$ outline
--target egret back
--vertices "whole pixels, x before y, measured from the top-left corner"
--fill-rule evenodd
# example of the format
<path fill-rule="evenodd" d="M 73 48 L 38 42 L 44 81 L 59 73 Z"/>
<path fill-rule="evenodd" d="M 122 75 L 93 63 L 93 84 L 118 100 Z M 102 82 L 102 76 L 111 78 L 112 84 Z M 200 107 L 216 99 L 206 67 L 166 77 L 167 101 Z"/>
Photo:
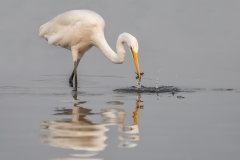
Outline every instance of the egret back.
<path fill-rule="evenodd" d="M 71 50 L 71 47 L 74 46 L 80 49 L 79 53 L 80 52 L 84 52 L 92 46 L 92 38 L 96 32 L 96 29 L 99 33 L 99 30 L 103 32 L 105 24 L 105 23 L 102 17 L 96 13 L 92 11 L 88 10 L 73 10 L 58 15 L 51 20 L 42 25 L 39 30 L 39 35 L 47 40 L 49 44 L 60 46 L 67 49 Z"/>

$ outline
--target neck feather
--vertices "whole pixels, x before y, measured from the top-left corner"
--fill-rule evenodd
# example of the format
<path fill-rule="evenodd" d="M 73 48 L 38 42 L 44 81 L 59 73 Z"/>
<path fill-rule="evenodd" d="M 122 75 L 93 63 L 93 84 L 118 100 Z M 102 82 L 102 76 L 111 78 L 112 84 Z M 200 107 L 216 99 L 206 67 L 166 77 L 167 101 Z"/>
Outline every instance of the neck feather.
<path fill-rule="evenodd" d="M 95 36 L 97 37 L 94 43 L 96 47 L 100 49 L 103 53 L 110 61 L 114 63 L 119 64 L 123 63 L 125 56 L 126 51 L 125 51 L 124 47 L 124 43 L 130 44 L 130 40 L 129 35 L 131 35 L 127 33 L 123 33 L 121 34 L 120 34 L 117 40 L 116 47 L 117 53 L 114 52 L 109 45 L 106 40 L 104 34 L 99 34 L 101 35 Z"/>

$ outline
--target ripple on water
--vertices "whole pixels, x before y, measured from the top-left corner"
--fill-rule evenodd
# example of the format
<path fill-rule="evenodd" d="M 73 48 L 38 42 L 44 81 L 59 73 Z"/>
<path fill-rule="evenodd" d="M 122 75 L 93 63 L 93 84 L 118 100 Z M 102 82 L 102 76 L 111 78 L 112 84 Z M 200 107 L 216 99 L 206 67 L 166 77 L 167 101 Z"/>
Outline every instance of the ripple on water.
<path fill-rule="evenodd" d="M 157 88 L 155 87 L 149 87 L 141 86 L 141 89 L 139 89 L 135 86 L 130 86 L 132 87 L 127 87 L 116 89 L 115 89 L 112 91 L 123 93 L 133 93 L 137 92 L 146 93 L 159 93 L 176 92 L 195 92 L 199 90 L 202 90 L 202 88 L 188 88 L 172 86 L 161 86 Z"/>
<path fill-rule="evenodd" d="M 106 102 L 107 104 L 118 105 L 123 105 L 124 103 L 125 102 L 115 101 L 110 101 Z"/>
<path fill-rule="evenodd" d="M 235 89 L 227 88 L 228 89 L 224 88 L 215 88 L 217 89 L 213 89 L 213 91 L 233 91 Z"/>

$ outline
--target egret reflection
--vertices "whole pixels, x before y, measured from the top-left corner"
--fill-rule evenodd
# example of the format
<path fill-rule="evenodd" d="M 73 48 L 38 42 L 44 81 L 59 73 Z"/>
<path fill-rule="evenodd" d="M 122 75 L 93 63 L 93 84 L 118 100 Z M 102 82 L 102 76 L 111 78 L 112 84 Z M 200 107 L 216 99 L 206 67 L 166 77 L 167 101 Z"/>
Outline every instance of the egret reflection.
<path fill-rule="evenodd" d="M 138 98 L 136 102 L 136 106 L 133 115 L 133 124 L 127 127 L 124 123 L 126 115 L 124 109 L 120 108 L 112 108 L 102 109 L 100 113 L 93 113 L 92 109 L 81 107 L 87 101 L 79 101 L 77 98 L 77 92 L 76 88 L 73 92 L 74 103 L 72 108 L 66 108 L 56 109 L 54 115 L 60 115 L 69 116 L 69 119 L 65 119 L 53 121 L 42 121 L 42 128 L 47 132 L 44 134 L 42 134 L 42 143 L 50 146 L 78 151 L 77 154 L 73 154 L 70 156 L 77 157 L 91 157 L 96 155 L 107 147 L 106 140 L 107 139 L 106 132 L 110 130 L 107 127 L 110 125 L 116 125 L 121 135 L 117 138 L 121 141 L 118 146 L 121 148 L 129 148 L 136 147 L 139 139 L 139 130 L 138 126 L 139 122 L 138 120 L 139 110 L 144 107 L 141 104 L 141 96 L 138 92 Z M 86 117 L 91 115 L 100 116 L 102 120 L 98 123 L 94 123 Z"/>

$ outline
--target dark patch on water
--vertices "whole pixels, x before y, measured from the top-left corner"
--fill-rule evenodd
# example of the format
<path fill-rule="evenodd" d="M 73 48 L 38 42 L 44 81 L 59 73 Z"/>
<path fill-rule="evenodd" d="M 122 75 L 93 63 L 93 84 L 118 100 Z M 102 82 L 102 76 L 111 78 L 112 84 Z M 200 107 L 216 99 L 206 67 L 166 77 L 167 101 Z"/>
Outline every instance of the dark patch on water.
<path fill-rule="evenodd" d="M 222 88 L 218 88 L 216 89 L 212 89 L 215 91 L 233 91 L 233 89 L 228 89 L 230 88 L 226 89 Z"/>
<path fill-rule="evenodd" d="M 27 89 L 25 87 L 17 86 L 0 86 L 0 89 Z"/>
<path fill-rule="evenodd" d="M 127 87 L 123 88 L 115 89 L 113 91 L 121 93 L 134 93 L 138 92 L 143 93 L 170 93 L 175 92 L 173 93 L 182 92 L 195 92 L 199 90 L 203 90 L 200 88 L 187 88 L 172 86 L 161 86 L 157 88 L 155 87 L 149 87 L 141 86 L 141 89 L 136 88 L 138 87 L 132 86 L 131 87 Z"/>
<path fill-rule="evenodd" d="M 124 103 L 125 102 L 115 101 L 114 101 L 105 102 L 108 104 L 117 105 L 123 105 Z"/>
<path fill-rule="evenodd" d="M 181 99 L 182 98 L 186 98 L 182 96 L 177 96 L 177 98 Z"/>
<path fill-rule="evenodd" d="M 98 93 L 88 93 L 80 91 L 77 91 L 76 94 L 82 96 L 97 96 L 102 95 L 104 94 Z"/>
<path fill-rule="evenodd" d="M 117 96 L 113 96 L 116 97 L 126 97 L 123 95 L 115 95 Z"/>

